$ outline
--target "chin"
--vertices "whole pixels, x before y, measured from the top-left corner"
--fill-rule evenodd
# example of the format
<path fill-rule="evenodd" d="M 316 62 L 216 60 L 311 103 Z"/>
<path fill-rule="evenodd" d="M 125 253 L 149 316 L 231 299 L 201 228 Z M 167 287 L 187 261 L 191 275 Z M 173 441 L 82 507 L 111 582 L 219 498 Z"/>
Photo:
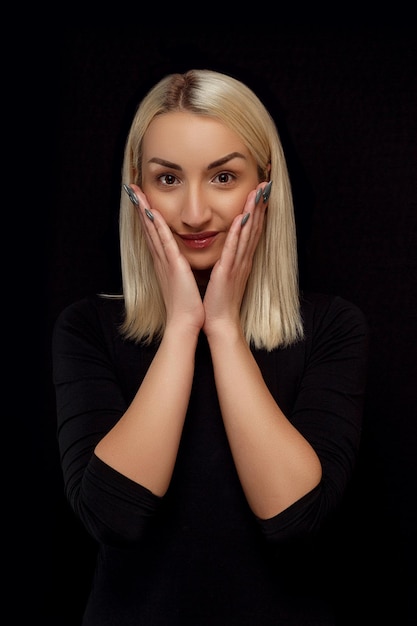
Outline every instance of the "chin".
<path fill-rule="evenodd" d="M 188 249 L 184 254 L 190 264 L 191 268 L 196 271 L 211 271 L 211 270 L 220 257 L 220 254 L 213 254 L 213 250 L 199 250 L 195 252 L 190 252 Z"/>

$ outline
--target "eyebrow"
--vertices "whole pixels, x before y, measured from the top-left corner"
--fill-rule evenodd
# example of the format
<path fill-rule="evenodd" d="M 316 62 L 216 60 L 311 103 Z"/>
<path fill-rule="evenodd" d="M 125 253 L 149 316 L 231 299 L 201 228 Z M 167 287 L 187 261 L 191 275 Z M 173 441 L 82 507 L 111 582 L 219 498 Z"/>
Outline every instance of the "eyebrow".
<path fill-rule="evenodd" d="M 208 171 L 215 168 L 223 165 L 231 160 L 235 158 L 240 158 L 246 160 L 246 157 L 242 153 L 238 152 L 232 152 L 211 163 L 207 167 Z M 181 166 L 172 162 L 156 157 L 152 157 L 154 158 L 149 159 L 148 163 L 155 163 L 163 166 L 172 169 L 180 171 L 183 170 Z"/>

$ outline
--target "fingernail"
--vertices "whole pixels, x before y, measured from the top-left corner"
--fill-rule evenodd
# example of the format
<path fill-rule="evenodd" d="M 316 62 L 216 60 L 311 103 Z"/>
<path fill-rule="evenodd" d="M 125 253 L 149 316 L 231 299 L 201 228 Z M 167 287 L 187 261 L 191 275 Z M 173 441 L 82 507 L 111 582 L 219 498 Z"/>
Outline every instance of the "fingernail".
<path fill-rule="evenodd" d="M 250 212 L 246 213 L 243 217 L 241 221 L 241 226 L 243 227 L 247 222 L 250 216 Z"/>
<path fill-rule="evenodd" d="M 272 183 L 272 181 L 270 181 L 266 186 L 263 191 L 263 198 L 265 204 L 268 200 L 270 195 Z"/>
<path fill-rule="evenodd" d="M 139 206 L 139 202 L 137 197 L 136 195 L 128 185 L 124 184 L 123 183 L 123 188 L 124 190 L 127 194 L 132 203 L 136 205 L 137 206 Z"/>
<path fill-rule="evenodd" d="M 262 188 L 259 188 L 257 191 L 255 199 L 255 206 L 257 205 L 261 197 L 263 190 Z"/>
<path fill-rule="evenodd" d="M 154 221 L 154 216 L 150 210 L 146 208 L 144 210 L 147 217 L 152 221 Z"/>

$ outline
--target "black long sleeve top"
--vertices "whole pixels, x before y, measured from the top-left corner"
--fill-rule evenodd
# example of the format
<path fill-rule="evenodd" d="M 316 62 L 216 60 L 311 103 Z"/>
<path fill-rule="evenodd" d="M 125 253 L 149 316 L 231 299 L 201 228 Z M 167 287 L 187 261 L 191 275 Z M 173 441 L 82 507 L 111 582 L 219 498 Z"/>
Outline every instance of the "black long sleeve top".
<path fill-rule="evenodd" d="M 339 297 L 309 294 L 302 297 L 305 338 L 294 345 L 272 351 L 252 350 L 266 383 L 284 414 L 313 446 L 321 461 L 323 474 L 320 485 L 275 517 L 263 521 L 255 517 L 247 504 L 235 468 L 221 416 L 208 343 L 202 332 L 197 345 L 193 385 L 177 459 L 169 490 L 162 499 L 105 464 L 93 453 L 97 443 L 123 415 L 138 389 L 157 350 L 157 345 L 143 346 L 123 338 L 119 330 L 123 314 L 123 300 L 94 296 L 68 306 L 56 320 L 53 338 L 53 370 L 57 407 L 58 440 L 66 495 L 73 510 L 97 544 L 97 564 L 82 626 L 213 626 L 276 626 L 280 624 L 334 624 L 332 613 L 332 561 L 322 539 L 340 506 L 355 466 L 360 441 L 367 361 L 367 325 L 358 307 Z"/>

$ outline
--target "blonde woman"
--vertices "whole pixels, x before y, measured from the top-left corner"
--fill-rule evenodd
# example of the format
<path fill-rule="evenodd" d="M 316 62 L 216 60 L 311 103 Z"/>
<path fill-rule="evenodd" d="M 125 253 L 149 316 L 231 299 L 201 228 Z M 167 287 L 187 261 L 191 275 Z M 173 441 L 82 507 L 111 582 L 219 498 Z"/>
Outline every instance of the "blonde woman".
<path fill-rule="evenodd" d="M 166 76 L 148 92 L 136 111 L 127 140 L 121 179 L 120 231 L 123 295 L 96 295 L 70 306 L 60 314 L 54 330 L 53 351 L 59 442 L 66 493 L 71 506 L 98 546 L 97 566 L 82 626 L 174 625 L 259 626 L 286 624 L 333 624 L 332 607 L 316 579 L 323 566 L 316 558 L 319 538 L 341 505 L 355 465 L 360 438 L 367 352 L 367 327 L 358 307 L 336 296 L 299 294 L 295 225 L 290 183 L 283 151 L 274 121 L 257 96 L 244 84 L 230 76 L 204 69 Z"/>

